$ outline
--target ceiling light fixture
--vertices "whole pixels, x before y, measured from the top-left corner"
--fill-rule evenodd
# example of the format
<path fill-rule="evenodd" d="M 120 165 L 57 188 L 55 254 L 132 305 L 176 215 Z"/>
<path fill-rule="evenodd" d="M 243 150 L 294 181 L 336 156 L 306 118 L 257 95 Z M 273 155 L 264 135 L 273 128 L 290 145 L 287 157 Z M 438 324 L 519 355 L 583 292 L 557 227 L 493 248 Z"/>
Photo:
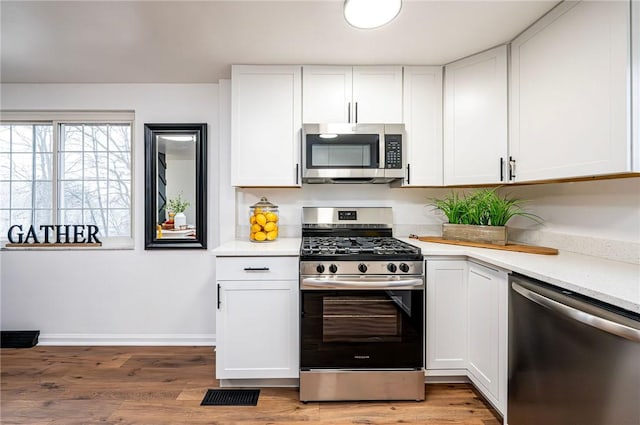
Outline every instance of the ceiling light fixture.
<path fill-rule="evenodd" d="M 391 21 L 399 14 L 402 4 L 402 0 L 345 0 L 344 7 L 344 15 L 347 22 L 354 27 L 362 29 L 370 29 L 377 28 L 386 24 Z"/>

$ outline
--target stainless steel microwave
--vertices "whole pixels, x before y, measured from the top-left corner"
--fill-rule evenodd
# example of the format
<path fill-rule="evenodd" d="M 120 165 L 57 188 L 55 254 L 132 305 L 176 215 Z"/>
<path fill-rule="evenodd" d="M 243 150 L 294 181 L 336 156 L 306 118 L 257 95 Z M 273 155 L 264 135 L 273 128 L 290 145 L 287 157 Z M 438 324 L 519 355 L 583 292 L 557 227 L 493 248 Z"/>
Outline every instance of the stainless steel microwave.
<path fill-rule="evenodd" d="M 403 177 L 403 170 L 405 146 L 404 124 L 358 124 L 336 123 L 334 124 L 304 124 L 302 138 L 302 181 L 308 183 L 387 183 Z"/>

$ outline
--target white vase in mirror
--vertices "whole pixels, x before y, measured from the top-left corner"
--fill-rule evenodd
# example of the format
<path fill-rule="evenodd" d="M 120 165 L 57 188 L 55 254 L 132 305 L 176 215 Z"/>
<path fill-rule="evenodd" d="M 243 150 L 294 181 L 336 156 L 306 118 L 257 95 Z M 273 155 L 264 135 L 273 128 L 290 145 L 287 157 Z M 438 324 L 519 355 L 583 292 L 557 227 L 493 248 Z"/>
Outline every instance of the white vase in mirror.
<path fill-rule="evenodd" d="M 186 228 L 186 217 L 184 213 L 180 212 L 175 214 L 174 219 L 174 228 L 177 230 Z"/>

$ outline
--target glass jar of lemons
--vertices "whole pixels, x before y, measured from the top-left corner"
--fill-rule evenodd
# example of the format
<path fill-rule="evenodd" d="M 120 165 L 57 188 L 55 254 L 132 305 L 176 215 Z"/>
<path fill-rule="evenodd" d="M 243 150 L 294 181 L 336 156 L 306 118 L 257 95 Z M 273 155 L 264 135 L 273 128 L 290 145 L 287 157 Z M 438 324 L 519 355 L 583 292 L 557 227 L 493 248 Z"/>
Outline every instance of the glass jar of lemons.
<path fill-rule="evenodd" d="M 266 197 L 262 197 L 260 201 L 250 207 L 250 214 L 249 218 L 250 228 L 250 240 L 253 242 L 266 242 L 275 241 L 278 236 L 278 225 L 279 215 L 277 206 L 268 201 Z"/>

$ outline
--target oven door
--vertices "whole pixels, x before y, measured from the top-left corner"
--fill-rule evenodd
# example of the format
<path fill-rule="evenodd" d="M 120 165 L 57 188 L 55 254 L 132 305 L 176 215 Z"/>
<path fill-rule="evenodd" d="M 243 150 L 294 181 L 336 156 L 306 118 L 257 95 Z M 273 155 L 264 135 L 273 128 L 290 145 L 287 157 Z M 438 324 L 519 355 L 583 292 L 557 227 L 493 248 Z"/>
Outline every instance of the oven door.
<path fill-rule="evenodd" d="M 418 369 L 423 368 L 424 302 L 424 292 L 423 287 L 412 289 L 301 289 L 301 354 L 300 363 L 301 369 L 401 369 L 411 368 Z"/>

